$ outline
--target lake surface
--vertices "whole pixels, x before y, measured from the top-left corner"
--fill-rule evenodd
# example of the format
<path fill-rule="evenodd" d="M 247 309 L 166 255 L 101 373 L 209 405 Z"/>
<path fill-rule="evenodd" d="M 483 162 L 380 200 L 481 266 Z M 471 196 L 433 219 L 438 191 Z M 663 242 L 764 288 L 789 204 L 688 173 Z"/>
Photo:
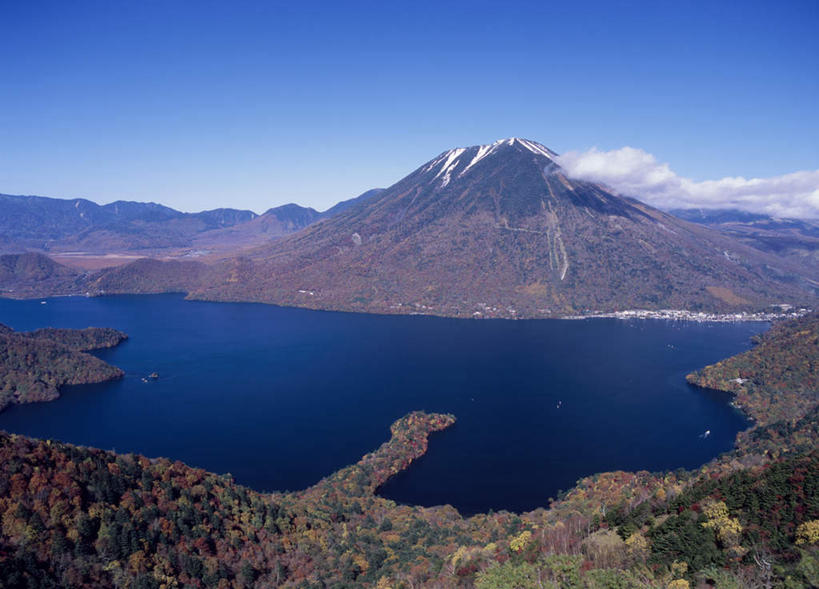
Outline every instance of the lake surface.
<path fill-rule="evenodd" d="M 692 468 L 731 448 L 735 434 L 746 427 L 745 419 L 728 405 L 729 396 L 695 389 L 684 383 L 685 373 L 751 347 L 749 337 L 765 329 L 763 324 L 705 324 L 658 321 L 587 320 L 484 321 L 321 312 L 253 304 L 190 302 L 177 295 L 51 298 L 46 302 L 0 300 L 0 321 L 22 331 L 42 327 L 112 326 L 129 334 L 128 342 L 96 355 L 126 371 L 127 376 L 119 382 L 67 388 L 56 402 L 14 406 L 0 414 L 0 430 L 150 456 L 165 456 L 219 473 L 231 472 L 239 483 L 261 490 L 298 490 L 355 461 L 388 439 L 390 422 L 415 409 L 452 413 L 459 419 L 454 428 L 431 436 L 429 453 L 385 486 L 381 494 L 397 501 L 427 505 L 450 503 L 467 515 L 492 508 L 520 511 L 548 505 L 548 499 L 586 475 L 607 470 Z M 141 378 L 156 370 L 161 378 L 145 384 Z"/>

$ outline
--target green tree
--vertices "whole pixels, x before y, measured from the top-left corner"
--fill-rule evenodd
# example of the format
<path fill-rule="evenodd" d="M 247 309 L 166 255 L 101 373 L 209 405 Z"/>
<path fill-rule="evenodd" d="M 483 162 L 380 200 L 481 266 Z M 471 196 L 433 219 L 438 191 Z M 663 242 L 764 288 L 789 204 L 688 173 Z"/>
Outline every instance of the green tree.
<path fill-rule="evenodd" d="M 537 571 L 534 566 L 528 563 L 513 564 L 510 560 L 505 563 L 493 566 L 478 574 L 476 578 L 476 589 L 535 589 L 539 588 Z"/>

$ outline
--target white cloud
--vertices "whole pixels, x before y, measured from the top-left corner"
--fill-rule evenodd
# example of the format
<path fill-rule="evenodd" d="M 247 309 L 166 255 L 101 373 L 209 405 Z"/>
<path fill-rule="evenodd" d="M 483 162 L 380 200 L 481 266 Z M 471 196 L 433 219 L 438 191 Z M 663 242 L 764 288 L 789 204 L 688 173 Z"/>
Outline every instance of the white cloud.
<path fill-rule="evenodd" d="M 659 163 L 652 154 L 630 146 L 610 151 L 600 151 L 595 148 L 585 152 L 568 152 L 557 159 L 569 176 L 605 184 L 621 194 L 635 197 L 653 206 L 664 209 L 679 208 L 733 208 L 780 217 L 819 218 L 819 170 L 798 172 L 767 178 L 728 177 L 717 180 L 698 182 L 676 175 L 667 163 Z"/>

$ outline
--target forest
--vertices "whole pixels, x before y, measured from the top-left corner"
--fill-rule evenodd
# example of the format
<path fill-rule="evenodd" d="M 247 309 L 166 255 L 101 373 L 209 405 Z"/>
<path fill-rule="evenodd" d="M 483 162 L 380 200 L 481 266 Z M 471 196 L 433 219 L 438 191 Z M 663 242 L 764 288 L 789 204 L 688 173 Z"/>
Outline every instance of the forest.
<path fill-rule="evenodd" d="M 456 416 L 414 412 L 393 423 L 388 441 L 358 461 L 300 492 L 262 494 L 237 485 L 229 478 L 177 463 L 0 433 L 0 587 L 376 587 L 380 588 L 455 587 L 501 588 L 786 587 L 819 587 L 819 458 L 817 429 L 816 370 L 819 321 L 816 314 L 773 326 L 750 351 L 688 376 L 696 385 L 732 391 L 743 410 L 755 419 L 753 427 L 738 436 L 735 449 L 696 470 L 659 473 L 608 472 L 587 477 L 547 506 L 527 513 L 491 512 L 464 519 L 452 506 L 426 508 L 398 504 L 378 496 L 378 487 L 425 453 L 436 432 L 452 426 Z"/>
<path fill-rule="evenodd" d="M 768 332 L 754 338 L 754 347 L 750 350 L 707 367 L 686 377 L 689 382 L 698 386 L 732 392 L 736 397 L 735 403 L 759 424 L 767 424 L 779 421 L 792 421 L 805 415 L 819 400 L 819 313 L 812 313 L 797 320 L 776 322 Z"/>
<path fill-rule="evenodd" d="M 124 372 L 85 352 L 116 346 L 127 338 L 126 334 L 110 328 L 60 329 L 49 328 L 28 332 L 16 332 L 6 325 L 0 324 L 0 411 L 13 403 L 24 403 L 53 400 L 59 397 L 60 386 L 96 383 L 123 377 Z"/>

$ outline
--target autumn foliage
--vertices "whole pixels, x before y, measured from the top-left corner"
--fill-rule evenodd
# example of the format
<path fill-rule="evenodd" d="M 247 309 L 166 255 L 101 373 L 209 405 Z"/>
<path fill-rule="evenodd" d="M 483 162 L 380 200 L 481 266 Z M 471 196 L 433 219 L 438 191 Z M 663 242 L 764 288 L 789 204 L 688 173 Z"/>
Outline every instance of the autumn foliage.
<path fill-rule="evenodd" d="M 115 346 L 128 337 L 123 333 L 109 328 L 65 329 L 42 329 L 31 332 L 16 332 L 0 324 L 0 410 L 12 403 L 22 403 L 53 400 L 59 396 L 59 388 L 65 385 L 96 383 L 123 377 L 123 371 L 83 352 Z"/>
<path fill-rule="evenodd" d="M 817 317 L 811 316 L 772 328 L 750 352 L 705 369 L 693 381 L 735 392 L 757 424 L 737 438 L 737 448 L 695 471 L 664 473 L 607 472 L 587 477 L 548 506 L 528 513 L 492 512 L 465 518 L 450 506 L 428 508 L 398 504 L 378 496 L 378 488 L 427 451 L 430 435 L 454 424 L 454 416 L 414 412 L 393 423 L 388 441 L 358 461 L 300 492 L 261 494 L 235 484 L 232 480 L 165 459 L 150 459 L 0 433 L 0 587 L 374 587 L 381 588 L 454 587 L 585 588 L 819 586 L 819 457 L 815 375 Z"/>

